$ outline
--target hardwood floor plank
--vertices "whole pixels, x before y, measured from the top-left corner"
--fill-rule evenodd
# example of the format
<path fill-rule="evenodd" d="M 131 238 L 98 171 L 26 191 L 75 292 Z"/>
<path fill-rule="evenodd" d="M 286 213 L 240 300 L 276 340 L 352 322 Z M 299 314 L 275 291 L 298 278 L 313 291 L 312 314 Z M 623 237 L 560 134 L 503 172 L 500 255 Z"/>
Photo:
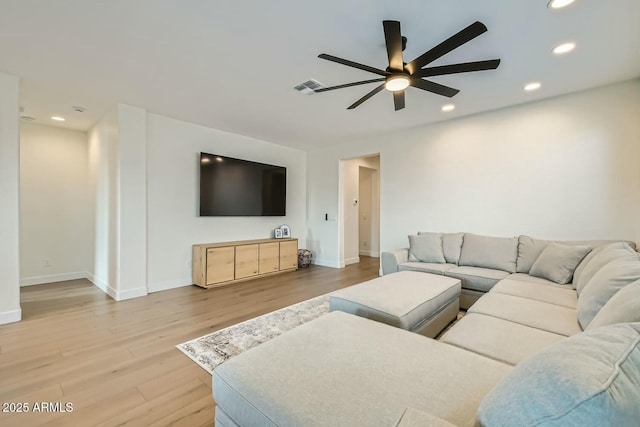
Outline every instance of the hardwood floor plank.
<path fill-rule="evenodd" d="M 213 289 L 190 286 L 151 294 L 145 297 L 116 302 L 86 280 L 77 280 L 21 288 L 22 322 L 0 326 L 0 402 L 72 402 L 74 409 L 72 413 L 39 413 L 17 414 L 0 413 L 0 426 L 74 425 L 91 426 L 135 425 L 182 426 L 213 425 L 215 405 L 211 391 L 211 376 L 177 349 L 175 345 L 292 304 L 376 277 L 379 269 L 379 259 L 361 257 L 361 262 L 341 269 L 314 266 L 296 271 Z"/>

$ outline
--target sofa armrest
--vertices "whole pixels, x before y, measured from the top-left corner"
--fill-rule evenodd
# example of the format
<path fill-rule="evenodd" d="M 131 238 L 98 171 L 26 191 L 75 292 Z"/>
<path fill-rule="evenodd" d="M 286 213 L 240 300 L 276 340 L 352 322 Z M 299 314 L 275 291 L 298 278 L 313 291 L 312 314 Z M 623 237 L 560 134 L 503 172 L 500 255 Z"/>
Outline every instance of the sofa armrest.
<path fill-rule="evenodd" d="M 390 251 L 382 252 L 381 256 L 382 262 L 382 271 L 383 275 L 390 274 L 398 271 L 398 264 L 408 261 L 409 252 L 409 248 L 403 248 L 401 249 L 397 249 Z"/>
<path fill-rule="evenodd" d="M 424 426 L 437 427 L 455 427 L 455 425 L 432 414 L 409 407 L 407 407 L 395 427 L 420 427 Z"/>

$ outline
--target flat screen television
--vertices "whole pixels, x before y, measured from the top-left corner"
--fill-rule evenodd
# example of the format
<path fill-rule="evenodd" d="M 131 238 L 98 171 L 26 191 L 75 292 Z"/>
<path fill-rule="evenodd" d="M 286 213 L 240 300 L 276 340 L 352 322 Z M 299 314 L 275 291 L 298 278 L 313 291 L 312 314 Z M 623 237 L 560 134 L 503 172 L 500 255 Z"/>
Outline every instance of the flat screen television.
<path fill-rule="evenodd" d="M 200 153 L 200 216 L 285 216 L 286 200 L 286 168 L 279 166 L 260 163 L 207 153 Z"/>

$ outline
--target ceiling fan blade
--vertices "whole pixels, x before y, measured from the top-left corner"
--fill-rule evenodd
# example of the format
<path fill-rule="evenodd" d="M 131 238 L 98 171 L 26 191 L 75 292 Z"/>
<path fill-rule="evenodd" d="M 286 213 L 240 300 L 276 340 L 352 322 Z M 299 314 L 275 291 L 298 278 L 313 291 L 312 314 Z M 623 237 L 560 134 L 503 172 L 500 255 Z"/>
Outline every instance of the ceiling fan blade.
<path fill-rule="evenodd" d="M 391 73 L 372 67 L 362 64 L 347 60 L 341 58 L 326 54 L 319 54 L 319 58 L 334 62 L 351 67 L 384 76 L 385 76 Z"/>
<path fill-rule="evenodd" d="M 380 82 L 386 80 L 383 78 L 377 78 L 379 79 L 374 79 L 344 84 L 330 87 L 326 87 L 315 90 L 314 92 L 318 93 L 344 88 L 355 86 L 372 83 L 376 82 Z"/>
<path fill-rule="evenodd" d="M 487 27 L 479 21 L 477 21 L 457 33 L 407 64 L 406 68 L 411 75 L 426 65 L 441 57 L 487 31 Z"/>
<path fill-rule="evenodd" d="M 401 109 L 405 108 L 405 91 L 403 90 L 401 91 L 393 92 L 393 96 L 394 102 L 395 111 L 401 110 Z"/>
<path fill-rule="evenodd" d="M 500 59 L 492 59 L 494 60 L 489 60 L 446 65 L 442 66 L 430 67 L 418 70 L 413 76 L 424 77 L 462 73 L 496 69 L 500 63 Z"/>
<path fill-rule="evenodd" d="M 400 22 L 396 21 L 391 21 L 385 20 L 383 23 L 384 32 L 385 36 L 385 40 L 389 63 L 389 69 L 399 72 L 402 72 L 404 67 L 402 55 L 402 39 L 400 29 Z"/>
<path fill-rule="evenodd" d="M 417 88 L 450 98 L 456 95 L 459 91 L 459 90 L 430 81 L 424 80 L 417 78 L 412 78 L 410 81 L 410 85 Z"/>
<path fill-rule="evenodd" d="M 353 104 L 348 107 L 347 109 L 354 109 L 367 100 L 384 89 L 384 84 L 382 84 L 377 87 L 358 100 Z"/>

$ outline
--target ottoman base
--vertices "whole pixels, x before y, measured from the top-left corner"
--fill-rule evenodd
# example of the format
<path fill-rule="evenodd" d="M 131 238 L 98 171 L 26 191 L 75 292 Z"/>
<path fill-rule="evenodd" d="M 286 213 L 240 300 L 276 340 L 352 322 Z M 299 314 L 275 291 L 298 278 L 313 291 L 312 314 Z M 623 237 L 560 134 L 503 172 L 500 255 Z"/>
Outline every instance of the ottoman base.
<path fill-rule="evenodd" d="M 456 319 L 460 309 L 459 299 L 455 299 L 445 306 L 438 312 L 434 313 L 433 317 L 426 319 L 424 323 L 413 330 L 411 332 L 417 333 L 432 338 L 434 338 L 440 334 L 450 323 Z"/>

